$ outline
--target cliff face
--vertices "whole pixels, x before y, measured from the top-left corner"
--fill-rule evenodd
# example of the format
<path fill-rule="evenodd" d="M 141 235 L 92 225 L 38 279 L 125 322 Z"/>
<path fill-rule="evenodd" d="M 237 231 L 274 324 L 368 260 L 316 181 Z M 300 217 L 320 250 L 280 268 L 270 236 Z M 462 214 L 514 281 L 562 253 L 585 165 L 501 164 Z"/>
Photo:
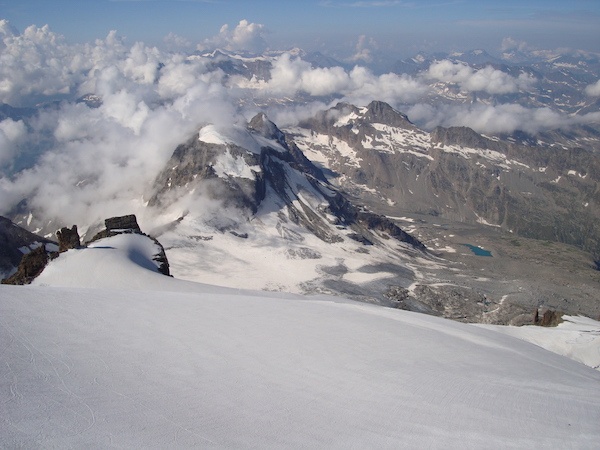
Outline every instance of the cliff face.
<path fill-rule="evenodd" d="M 380 231 L 402 242 L 408 243 L 421 250 L 425 249 L 423 244 L 383 217 L 373 213 L 367 214 L 340 193 L 328 181 L 322 170 L 312 163 L 291 138 L 287 136 L 263 114 L 259 113 L 250 121 L 245 129 L 233 129 L 220 135 L 210 125 L 201 129 L 200 133 L 177 147 L 166 167 L 156 179 L 149 205 L 156 208 L 168 207 L 201 187 L 203 191 L 226 207 L 231 206 L 247 210 L 250 216 L 256 213 L 266 198 L 283 209 L 291 221 L 304 227 L 326 243 L 343 241 L 337 226 L 350 228 L 359 241 L 370 242 L 374 240 L 373 231 Z M 378 117 L 388 117 L 392 110 L 383 103 L 372 113 Z M 405 117 L 399 117 L 400 122 L 405 123 Z"/>
<path fill-rule="evenodd" d="M 563 145 L 525 145 L 512 140 L 490 139 L 466 127 L 436 128 L 430 134 L 418 129 L 402 114 L 379 102 L 373 102 L 364 109 L 341 103 L 286 131 L 304 153 L 315 160 L 322 161 L 332 183 L 358 197 L 373 209 L 392 214 L 410 212 L 440 216 L 455 221 L 487 224 L 522 236 L 573 244 L 600 257 L 600 154 L 588 149 Z M 581 142 L 587 142 L 583 135 Z"/>
<path fill-rule="evenodd" d="M 0 216 L 0 278 L 5 277 L 15 272 L 24 255 L 34 250 L 39 247 L 48 247 L 48 251 L 57 251 L 58 247 L 55 242 L 32 233 L 23 228 L 16 225 L 10 219 Z"/>

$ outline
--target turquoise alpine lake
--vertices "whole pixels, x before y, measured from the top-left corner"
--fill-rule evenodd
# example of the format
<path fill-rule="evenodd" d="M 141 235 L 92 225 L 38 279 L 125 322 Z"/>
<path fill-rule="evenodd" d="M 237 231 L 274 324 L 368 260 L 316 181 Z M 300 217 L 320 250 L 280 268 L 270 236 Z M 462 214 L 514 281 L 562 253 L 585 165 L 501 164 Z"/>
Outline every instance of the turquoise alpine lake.
<path fill-rule="evenodd" d="M 470 249 L 476 256 L 480 256 L 491 257 L 492 255 L 491 251 L 486 250 L 476 246 L 469 244 L 462 244 L 464 245 Z"/>

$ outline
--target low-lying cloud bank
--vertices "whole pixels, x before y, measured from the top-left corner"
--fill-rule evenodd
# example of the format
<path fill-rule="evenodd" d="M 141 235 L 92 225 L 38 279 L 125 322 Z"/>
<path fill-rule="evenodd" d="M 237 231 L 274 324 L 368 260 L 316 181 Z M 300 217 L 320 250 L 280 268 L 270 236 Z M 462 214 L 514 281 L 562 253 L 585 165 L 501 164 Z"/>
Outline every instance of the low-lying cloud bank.
<path fill-rule="evenodd" d="M 509 132 L 520 129 L 531 132 L 599 120 L 598 114 L 568 117 L 546 108 L 530 109 L 515 104 L 485 105 L 449 105 L 431 106 L 432 84 L 438 81 L 453 83 L 463 91 L 504 94 L 530 90 L 537 81 L 525 73 L 514 77 L 488 66 L 478 70 L 448 61 L 438 61 L 421 75 L 376 74 L 361 65 L 345 71 L 342 67 L 314 68 L 306 61 L 287 53 L 271 58 L 270 76 L 264 80 L 223 73 L 209 57 L 179 53 L 174 48 L 190 46 L 174 35 L 168 36 L 169 52 L 138 42 L 129 45 L 114 31 L 92 43 L 70 44 L 47 27 L 30 26 L 20 34 L 6 20 L 0 20 L 0 102 L 16 107 L 34 107 L 45 104 L 32 118 L 12 117 L 0 121 L 0 214 L 5 214 L 25 198 L 29 199 L 28 207 L 46 218 L 61 217 L 69 223 L 91 223 L 111 214 L 142 211 L 153 180 L 169 158 L 176 145 L 188 138 L 204 123 L 228 124 L 245 122 L 262 105 L 287 105 L 268 107 L 273 119 L 281 125 L 288 125 L 340 100 L 363 105 L 375 99 L 386 101 L 407 113 L 412 120 L 424 127 L 464 125 L 486 133 Z M 201 43 L 197 48 L 208 51 L 217 47 L 232 51 L 263 51 L 266 47 L 264 26 L 243 20 L 233 29 L 224 25 L 218 35 Z M 77 99 L 92 93 L 100 100 L 96 105 L 83 103 Z M 588 87 L 587 95 L 600 95 L 597 83 Z"/>
<path fill-rule="evenodd" d="M 411 119 L 427 129 L 431 129 L 437 126 L 449 127 L 454 126 L 465 126 L 485 134 L 511 133 L 517 130 L 521 130 L 533 134 L 543 130 L 561 129 L 576 125 L 580 125 L 600 122 L 600 112 L 569 116 L 559 113 L 548 108 L 527 108 L 517 104 L 485 105 L 481 104 L 467 105 L 441 105 L 436 107 L 420 103 L 410 107 L 406 112 Z"/>
<path fill-rule="evenodd" d="M 489 66 L 476 70 L 465 64 L 461 63 L 457 63 L 447 60 L 443 60 L 432 63 L 426 73 L 426 77 L 431 79 L 445 82 L 458 84 L 461 89 L 471 92 L 485 92 L 491 94 L 502 94 L 513 93 L 530 89 L 535 84 L 535 79 L 528 74 L 522 73 L 517 77 L 513 77 L 499 70 Z"/>

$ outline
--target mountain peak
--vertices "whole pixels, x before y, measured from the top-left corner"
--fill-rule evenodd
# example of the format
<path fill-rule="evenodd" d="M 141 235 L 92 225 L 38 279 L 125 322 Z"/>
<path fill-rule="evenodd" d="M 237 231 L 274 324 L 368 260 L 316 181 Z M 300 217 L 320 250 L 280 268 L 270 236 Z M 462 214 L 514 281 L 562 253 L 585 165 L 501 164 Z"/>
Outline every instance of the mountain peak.
<path fill-rule="evenodd" d="M 259 112 L 251 119 L 247 126 L 248 130 L 252 131 L 267 139 L 275 140 L 285 147 L 285 137 L 283 133 L 267 116 L 264 112 Z"/>
<path fill-rule="evenodd" d="M 431 138 L 432 142 L 447 145 L 458 145 L 471 148 L 476 148 L 492 150 L 502 152 L 506 151 L 504 143 L 493 141 L 481 135 L 468 127 L 452 127 L 446 128 L 438 126 L 431 133 Z"/>
<path fill-rule="evenodd" d="M 373 101 L 367 106 L 367 110 L 364 115 L 365 119 L 372 123 L 383 123 L 402 128 L 414 128 L 414 125 L 410 121 L 406 115 L 399 112 L 390 106 L 389 104 L 382 101 Z"/>

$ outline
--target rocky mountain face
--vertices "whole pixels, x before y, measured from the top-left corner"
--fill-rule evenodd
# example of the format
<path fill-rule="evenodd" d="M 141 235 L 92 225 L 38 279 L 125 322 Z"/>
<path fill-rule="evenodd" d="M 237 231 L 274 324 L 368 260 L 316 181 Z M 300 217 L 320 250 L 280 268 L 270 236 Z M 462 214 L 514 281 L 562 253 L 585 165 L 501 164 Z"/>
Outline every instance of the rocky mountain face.
<path fill-rule="evenodd" d="M 482 91 L 470 92 L 461 89 L 458 83 L 436 79 L 431 80 L 432 91 L 429 96 L 429 101 L 434 104 L 447 103 L 481 103 L 491 105 L 508 102 L 530 108 L 548 108 L 568 114 L 581 114 L 600 110 L 600 103 L 598 99 L 585 94 L 585 87 L 597 81 L 600 70 L 600 55 L 582 52 L 577 52 L 570 54 L 544 51 L 530 52 L 508 51 L 499 57 L 495 57 L 480 49 L 462 52 L 428 54 L 422 51 L 412 57 L 397 61 L 391 67 L 393 72 L 400 74 L 406 73 L 414 76 L 427 73 L 432 65 L 441 61 L 447 61 L 477 70 L 490 67 L 513 77 L 526 76 L 531 82 L 528 88 L 508 93 L 494 93 Z"/>
<path fill-rule="evenodd" d="M 156 259 L 165 273 L 196 281 L 242 288 L 317 294 L 325 293 L 472 322 L 497 323 L 533 323 L 535 310 L 547 310 L 598 317 L 600 306 L 595 299 L 600 275 L 586 254 L 558 242 L 570 243 L 595 254 L 598 249 L 598 154 L 593 145 L 593 130 L 575 130 L 556 146 L 537 140 L 485 137 L 467 128 L 438 128 L 429 132 L 419 129 L 404 115 L 383 102 L 373 102 L 364 108 L 342 103 L 283 131 L 260 112 L 243 126 L 206 124 L 176 149 L 147 194 L 148 206 L 143 219 L 165 246 Z M 142 233 L 135 217 L 126 216 L 107 221 L 96 239 L 124 232 Z M 470 256 L 470 243 L 485 248 L 492 257 Z M 63 239 L 77 246 L 72 229 L 64 229 Z M 586 135 L 585 146 L 573 145 Z"/>
<path fill-rule="evenodd" d="M 528 52 L 508 51 L 499 56 L 493 56 L 481 48 L 469 51 L 446 53 L 442 52 L 432 53 L 420 52 L 410 58 L 394 61 L 385 55 L 377 55 L 368 63 L 360 61 L 376 74 L 386 73 L 407 74 L 429 84 L 430 91 L 422 101 L 431 104 L 469 104 L 474 103 L 492 105 L 507 103 L 520 105 L 527 108 L 548 108 L 564 114 L 582 114 L 600 111 L 600 99 L 586 94 L 586 87 L 597 81 L 600 70 L 600 55 L 583 52 L 560 53 L 547 51 Z M 459 82 L 427 76 L 431 66 L 442 61 L 450 62 L 477 71 L 488 67 L 516 79 L 520 77 L 528 79 L 527 87 L 508 92 L 479 90 L 473 91 L 462 89 Z M 241 76 L 245 78 L 268 81 L 271 77 L 272 61 L 283 52 L 250 57 L 217 51 L 201 55 L 208 60 L 209 67 L 221 69 L 227 76 Z M 353 66 L 319 53 L 307 53 L 298 49 L 289 52 L 293 58 L 300 57 L 311 64 L 314 68 L 339 67 L 350 70 Z M 299 95 L 292 103 L 301 103 L 305 100 Z"/>
<path fill-rule="evenodd" d="M 311 160 L 318 162 L 326 172 L 331 183 L 356 196 L 375 209 L 393 215 L 409 212 L 438 216 L 459 222 L 483 224 L 522 236 L 577 245 L 600 258 L 600 157 L 597 153 L 578 147 L 562 147 L 542 145 L 528 146 L 485 137 L 468 128 L 437 128 L 430 133 L 418 129 L 402 114 L 382 102 L 374 102 L 363 109 L 341 103 L 285 132 Z"/>
<path fill-rule="evenodd" d="M 536 267 L 541 279 L 518 278 L 522 267 L 530 267 L 526 247 L 537 261 L 556 254 L 555 248 L 540 249 L 535 242 L 517 235 L 575 242 L 580 237 L 581 223 L 554 206 L 560 202 L 587 201 L 590 207 L 596 200 L 571 183 L 595 186 L 597 169 L 586 161 L 589 151 L 572 149 L 565 161 L 557 155 L 557 149 L 531 148 L 482 136 L 467 128 L 435 129 L 431 134 L 419 129 L 402 114 L 382 102 L 373 102 L 365 108 L 342 103 L 292 128 L 281 130 L 261 112 L 244 127 L 219 128 L 207 124 L 186 142 L 178 146 L 154 184 L 149 206 L 167 221 L 154 231 L 164 244 L 177 273 L 189 279 L 239 287 L 307 293 L 341 294 L 355 299 L 467 321 L 493 323 L 532 323 L 538 308 L 597 315 L 600 305 L 587 300 L 595 289 L 585 283 L 579 292 L 560 288 L 555 274 L 568 264 L 579 268 L 585 259 L 578 254 L 572 263 L 560 255 L 548 268 Z M 493 245 L 495 257 L 476 261 L 463 244 L 468 241 Z M 195 200 L 208 198 L 222 206 L 212 215 L 198 208 Z M 521 251 L 507 259 L 496 256 L 505 252 L 506 242 Z M 437 248 L 443 239 L 453 240 L 453 247 Z M 575 227 L 572 235 L 553 232 L 568 229 L 567 222 Z M 482 276 L 483 269 L 494 272 L 493 278 Z M 592 247 L 593 237 L 579 245 Z"/>
<path fill-rule="evenodd" d="M 260 80 L 270 80 L 270 71 L 273 65 L 269 57 L 244 57 L 239 55 L 226 53 L 220 50 L 216 50 L 212 52 L 201 55 L 208 60 L 209 67 L 213 70 L 219 69 L 229 76 L 235 75 L 239 75 L 249 79 L 254 78 Z"/>
<path fill-rule="evenodd" d="M 6 277 L 15 272 L 23 256 L 38 248 L 43 248 L 50 252 L 58 251 L 58 246 L 55 242 L 32 233 L 25 229 L 13 223 L 10 219 L 0 216 L 0 278 Z"/>
<path fill-rule="evenodd" d="M 233 136 L 222 136 L 211 126 L 205 127 L 185 143 L 177 147 L 165 170 L 156 179 L 155 192 L 148 205 L 152 207 L 163 207 L 197 188 L 199 184 L 206 188 L 208 195 L 222 202 L 225 207 L 232 206 L 248 210 L 252 214 L 256 214 L 263 201 L 270 195 L 269 201 L 279 203 L 284 206 L 286 216 L 293 222 L 307 229 L 320 239 L 328 243 L 341 242 L 340 229 L 348 230 L 347 235 L 358 241 L 373 243 L 373 230 L 380 231 L 399 241 L 408 243 L 421 250 L 426 249 L 421 242 L 406 233 L 386 218 L 363 210 L 349 201 L 328 182 L 322 171 L 307 159 L 292 140 L 288 140 L 282 131 L 261 112 L 248 123 L 247 128 L 234 130 Z"/>

